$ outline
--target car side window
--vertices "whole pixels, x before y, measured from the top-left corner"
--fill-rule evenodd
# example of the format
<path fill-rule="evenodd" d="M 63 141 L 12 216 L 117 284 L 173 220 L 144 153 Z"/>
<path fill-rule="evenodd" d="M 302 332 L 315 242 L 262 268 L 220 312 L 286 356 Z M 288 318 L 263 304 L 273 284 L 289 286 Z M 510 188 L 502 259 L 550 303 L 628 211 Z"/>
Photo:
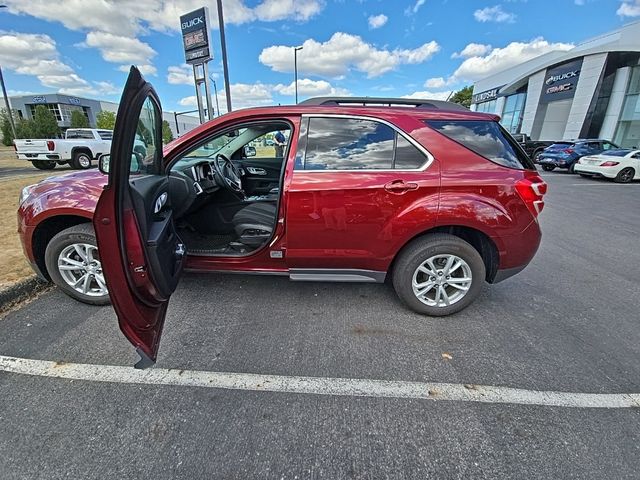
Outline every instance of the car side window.
<path fill-rule="evenodd" d="M 427 157 L 415 146 L 407 140 L 404 136 L 397 134 L 394 162 L 394 168 L 403 170 L 416 169 L 420 168 L 427 161 Z"/>
<path fill-rule="evenodd" d="M 610 150 L 616 148 L 614 145 L 609 142 L 603 142 L 603 149 L 606 150 Z"/>
<path fill-rule="evenodd" d="M 395 132 L 391 127 L 376 121 L 360 119 L 340 118 L 325 118 L 315 117 L 309 119 L 305 159 L 301 167 L 306 170 L 349 170 L 372 169 L 392 169 L 395 136 Z"/>

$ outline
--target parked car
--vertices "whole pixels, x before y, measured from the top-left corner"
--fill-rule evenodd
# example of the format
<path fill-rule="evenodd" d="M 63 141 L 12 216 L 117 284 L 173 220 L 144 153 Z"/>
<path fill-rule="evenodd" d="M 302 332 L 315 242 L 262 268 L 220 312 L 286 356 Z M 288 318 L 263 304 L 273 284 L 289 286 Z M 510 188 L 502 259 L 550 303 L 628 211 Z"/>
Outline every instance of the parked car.
<path fill-rule="evenodd" d="M 618 148 L 618 146 L 607 140 L 593 139 L 584 139 L 580 140 L 557 142 L 545 149 L 538 157 L 537 163 L 546 171 L 552 171 L 556 168 L 568 169 L 570 173 L 574 173 L 574 166 L 579 159 L 586 155 L 594 155 L 609 150 Z"/>
<path fill-rule="evenodd" d="M 14 144 L 18 159 L 30 161 L 37 168 L 43 170 L 54 169 L 56 165 L 70 164 L 75 169 L 89 169 L 92 165 L 92 161 L 97 159 L 100 155 L 110 152 L 113 131 L 105 129 L 78 128 L 66 130 L 64 139 L 14 139 Z M 144 153 L 146 146 L 141 136 L 137 134 L 135 146 L 137 151 Z"/>
<path fill-rule="evenodd" d="M 521 271 L 534 257 L 542 237 L 537 218 L 543 208 L 546 186 L 531 161 L 493 115 L 473 112 L 453 103 L 428 100 L 353 98 L 312 99 L 299 105 L 237 110 L 192 130 L 162 149 L 160 101 L 152 87 L 133 66 L 120 102 L 111 153 L 100 158 L 101 172 L 76 172 L 46 180 L 23 190 L 19 211 L 19 231 L 25 252 L 34 269 L 73 297 L 91 303 L 107 303 L 107 287 L 123 333 L 141 353 L 141 367 L 155 361 L 168 302 L 184 271 L 253 273 L 287 276 L 294 281 L 383 282 L 389 278 L 402 302 L 418 313 L 441 317 L 462 310 L 477 297 L 485 281 L 495 284 Z M 290 135 L 284 157 L 250 157 L 243 147 L 280 129 Z M 135 134 L 142 131 L 154 132 L 145 156 L 133 151 Z"/>
<path fill-rule="evenodd" d="M 524 134 L 513 134 L 514 139 L 515 139 L 534 162 L 537 162 L 538 157 L 544 150 L 546 148 L 554 144 L 556 142 L 550 141 L 532 140 L 528 135 Z"/>
<path fill-rule="evenodd" d="M 628 183 L 636 179 L 640 179 L 640 150 L 624 149 L 608 150 L 598 155 L 581 157 L 575 165 L 575 172 L 583 176 L 602 177 L 612 179 L 616 182 L 621 183 Z"/>

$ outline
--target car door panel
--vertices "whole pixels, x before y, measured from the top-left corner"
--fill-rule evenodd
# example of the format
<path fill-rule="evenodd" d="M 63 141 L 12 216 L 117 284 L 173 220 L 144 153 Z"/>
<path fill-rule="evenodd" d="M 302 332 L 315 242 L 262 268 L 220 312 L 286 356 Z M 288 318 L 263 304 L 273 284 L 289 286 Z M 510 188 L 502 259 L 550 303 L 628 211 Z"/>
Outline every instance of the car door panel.
<path fill-rule="evenodd" d="M 243 187 L 248 195 L 267 195 L 271 189 L 279 187 L 283 158 L 265 158 L 253 159 L 249 158 L 238 161 L 244 172 L 243 183 Z"/>
<path fill-rule="evenodd" d="M 136 348 L 141 358 L 136 367 L 145 367 L 155 363 L 169 298 L 176 287 L 182 270 L 185 250 L 175 228 L 167 174 L 164 170 L 162 155 L 161 122 L 161 107 L 155 91 L 142 77 L 136 68 L 132 66 L 119 106 L 109 161 L 109 180 L 97 204 L 93 221 L 105 278 L 121 330 L 127 338 Z M 134 152 L 134 141 L 137 135 L 146 137 L 147 148 L 144 154 Z"/>

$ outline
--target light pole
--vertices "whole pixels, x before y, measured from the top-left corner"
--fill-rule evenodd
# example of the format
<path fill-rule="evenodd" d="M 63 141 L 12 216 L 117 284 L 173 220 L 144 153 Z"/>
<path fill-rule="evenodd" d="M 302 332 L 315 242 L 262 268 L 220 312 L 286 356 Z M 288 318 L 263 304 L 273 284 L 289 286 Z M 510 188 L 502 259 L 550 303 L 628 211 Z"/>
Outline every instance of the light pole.
<path fill-rule="evenodd" d="M 219 23 L 219 27 L 221 42 L 221 48 L 223 64 L 225 89 L 226 95 L 227 111 L 230 112 L 232 111 L 231 102 L 231 94 L 229 81 L 228 66 L 227 58 L 226 43 L 224 29 L 223 9 L 222 4 L 222 0 L 217 0 L 217 6 Z"/>
<path fill-rule="evenodd" d="M 216 105 L 217 115 L 220 116 L 220 109 L 218 99 L 217 87 L 215 79 L 214 80 L 212 76 L 211 78 L 212 83 L 213 82 Z"/>
<path fill-rule="evenodd" d="M 297 60 L 297 53 L 298 51 L 303 49 L 303 46 L 296 46 L 298 47 L 294 47 L 294 74 L 295 82 L 294 80 L 295 86 L 295 104 L 298 104 L 298 81 Z"/>

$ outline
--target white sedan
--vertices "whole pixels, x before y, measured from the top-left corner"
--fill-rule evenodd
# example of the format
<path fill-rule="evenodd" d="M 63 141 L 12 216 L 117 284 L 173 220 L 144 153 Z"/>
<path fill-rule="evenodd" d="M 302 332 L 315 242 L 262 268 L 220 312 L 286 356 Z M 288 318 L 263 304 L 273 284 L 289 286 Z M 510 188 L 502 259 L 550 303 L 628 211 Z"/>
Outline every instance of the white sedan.
<path fill-rule="evenodd" d="M 620 183 L 628 183 L 635 179 L 640 179 L 640 150 L 634 149 L 617 149 L 613 150 L 609 150 L 597 155 L 585 156 L 579 159 L 575 165 L 575 172 L 583 176 L 603 177 L 608 178 Z"/>

